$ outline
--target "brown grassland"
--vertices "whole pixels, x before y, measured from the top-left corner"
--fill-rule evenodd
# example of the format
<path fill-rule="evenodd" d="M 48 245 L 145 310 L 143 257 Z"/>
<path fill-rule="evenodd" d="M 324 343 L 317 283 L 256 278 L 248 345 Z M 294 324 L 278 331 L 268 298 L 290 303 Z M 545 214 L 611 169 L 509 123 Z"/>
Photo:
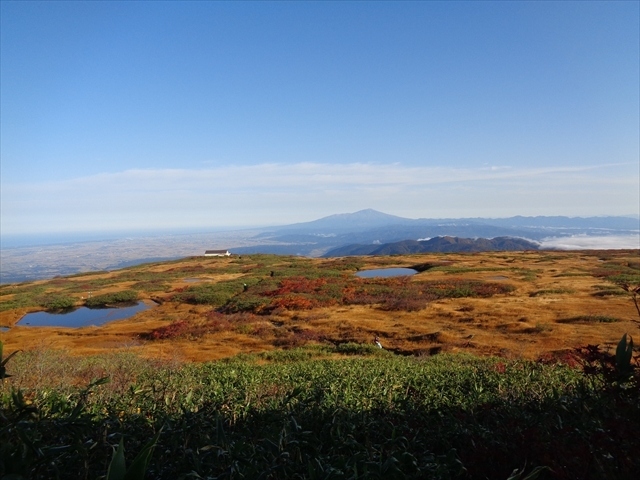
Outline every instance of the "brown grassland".
<path fill-rule="evenodd" d="M 624 333 L 637 333 L 638 311 L 620 283 L 640 283 L 640 252 L 636 250 L 610 251 L 546 251 L 433 254 L 325 259 L 262 255 L 246 255 L 223 258 L 190 257 L 177 261 L 147 264 L 111 272 L 88 273 L 42 281 L 1 286 L 0 293 L 0 326 L 11 327 L 0 333 L 6 354 L 16 350 L 57 349 L 81 356 L 124 350 L 146 357 L 199 362 L 315 343 L 371 343 L 376 335 L 386 349 L 405 355 L 430 355 L 442 352 L 465 352 L 509 358 L 548 359 L 560 358 L 580 345 L 597 344 L 612 351 Z M 76 305 L 83 305 L 90 291 L 93 297 L 121 291 L 134 291 L 139 299 L 156 305 L 130 318 L 98 326 L 75 328 L 15 326 L 26 313 L 47 309 L 45 298 L 70 297 Z M 411 277 L 382 280 L 366 280 L 355 277 L 356 270 L 415 266 L 422 271 Z"/>

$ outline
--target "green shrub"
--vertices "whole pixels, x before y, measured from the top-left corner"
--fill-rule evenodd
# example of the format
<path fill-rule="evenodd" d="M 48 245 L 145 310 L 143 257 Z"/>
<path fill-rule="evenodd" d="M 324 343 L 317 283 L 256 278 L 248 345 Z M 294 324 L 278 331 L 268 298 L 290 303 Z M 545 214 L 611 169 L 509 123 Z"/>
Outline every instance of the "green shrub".
<path fill-rule="evenodd" d="M 205 283 L 198 285 L 190 286 L 182 292 L 177 293 L 174 297 L 174 300 L 186 303 L 195 304 L 201 304 L 210 305 L 214 307 L 219 307 L 223 305 L 236 295 L 244 291 L 244 281 L 236 280 L 231 281 L 212 283 Z"/>
<path fill-rule="evenodd" d="M 0 302 L 0 311 L 4 311 L 16 308 L 34 307 L 41 306 L 42 299 L 46 288 L 42 286 L 35 286 L 27 284 L 11 288 L 7 293 L 13 293 L 13 299 Z"/>
<path fill-rule="evenodd" d="M 571 294 L 576 292 L 570 289 L 560 288 L 554 288 L 552 289 L 546 289 L 538 290 L 529 294 L 530 297 L 536 297 L 541 296 L 552 295 Z"/>
<path fill-rule="evenodd" d="M 50 311 L 57 311 L 68 310 L 74 307 L 76 303 L 76 299 L 65 295 L 57 294 L 55 295 L 50 295 L 44 298 L 40 305 Z"/>
<path fill-rule="evenodd" d="M 241 295 L 231 299 L 223 306 L 218 310 L 222 313 L 228 314 L 245 312 L 249 312 L 258 314 L 263 313 L 268 313 L 270 310 L 271 300 L 268 298 L 252 295 Z"/>
<path fill-rule="evenodd" d="M 340 344 L 335 347 L 335 352 L 345 355 L 353 355 L 370 356 L 383 354 L 387 354 L 387 352 L 373 344 L 365 344 L 349 342 L 350 343 L 346 343 Z"/>
<path fill-rule="evenodd" d="M 132 289 L 148 292 L 168 291 L 170 289 L 170 285 L 161 280 L 146 280 L 144 281 L 140 281 L 132 285 Z"/>
<path fill-rule="evenodd" d="M 557 320 L 558 323 L 614 323 L 619 321 L 618 318 L 605 315 L 581 315 L 573 317 L 560 319 Z"/>
<path fill-rule="evenodd" d="M 595 297 L 617 296 L 626 296 L 627 294 L 628 293 L 621 289 L 613 289 L 609 288 L 611 289 L 602 289 L 592 293 L 591 295 Z"/>
<path fill-rule="evenodd" d="M 89 298 L 85 300 L 85 305 L 90 308 L 103 308 L 109 306 L 128 304 L 135 303 L 138 299 L 138 293 L 132 289 L 123 291 L 98 295 Z"/>
<path fill-rule="evenodd" d="M 624 263 L 605 263 L 597 269 L 592 272 L 593 276 L 604 279 L 608 281 L 619 285 L 624 284 L 640 284 L 640 274 L 634 264 L 626 262 Z"/>

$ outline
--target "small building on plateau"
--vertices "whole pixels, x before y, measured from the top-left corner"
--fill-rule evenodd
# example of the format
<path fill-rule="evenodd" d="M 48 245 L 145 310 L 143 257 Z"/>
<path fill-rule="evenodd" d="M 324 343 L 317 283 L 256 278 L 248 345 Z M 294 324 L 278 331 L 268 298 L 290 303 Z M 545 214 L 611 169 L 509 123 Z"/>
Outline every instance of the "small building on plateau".
<path fill-rule="evenodd" d="M 206 250 L 205 252 L 205 256 L 229 256 L 232 254 L 227 250 Z"/>

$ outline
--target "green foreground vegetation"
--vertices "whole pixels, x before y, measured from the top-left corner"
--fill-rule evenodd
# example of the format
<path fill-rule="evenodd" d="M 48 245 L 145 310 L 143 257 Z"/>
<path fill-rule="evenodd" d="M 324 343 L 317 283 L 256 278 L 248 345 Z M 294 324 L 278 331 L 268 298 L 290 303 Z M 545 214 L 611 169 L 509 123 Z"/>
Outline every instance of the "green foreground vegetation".
<path fill-rule="evenodd" d="M 0 469 L 1 478 L 110 478 L 139 478 L 147 460 L 146 479 L 356 479 L 360 478 L 469 479 L 545 478 L 564 479 L 631 479 L 640 471 L 640 386 L 637 369 L 633 370 L 632 345 L 621 342 L 617 359 L 591 346 L 574 359 L 573 366 L 445 354 L 423 358 L 397 356 L 369 345 L 312 346 L 201 364 L 169 365 L 124 353 L 80 359 L 49 350 L 21 352 L 1 362 L 11 376 L 3 381 L 1 398 Z"/>

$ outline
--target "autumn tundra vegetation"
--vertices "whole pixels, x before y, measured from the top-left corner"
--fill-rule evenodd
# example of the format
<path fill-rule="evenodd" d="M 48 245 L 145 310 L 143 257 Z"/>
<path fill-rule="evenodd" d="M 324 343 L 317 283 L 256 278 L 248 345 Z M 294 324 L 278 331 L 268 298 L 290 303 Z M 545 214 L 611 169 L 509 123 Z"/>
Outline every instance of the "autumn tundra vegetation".
<path fill-rule="evenodd" d="M 261 255 L 195 258 L 148 264 L 110 272 L 94 272 L 28 283 L 3 285 L 0 289 L 1 377 L 0 475 L 10 478 L 97 478 L 290 479 L 427 478 L 442 479 L 632 479 L 640 473 L 640 369 L 633 339 L 639 332 L 640 254 L 638 250 L 565 252 L 547 251 L 431 254 L 323 259 Z M 82 328 L 16 326 L 25 313 L 39 311 L 62 312 L 77 306 L 111 307 L 145 301 L 152 307 L 128 319 Z M 357 270 L 407 266 L 419 272 L 410 277 L 358 278 Z"/>

